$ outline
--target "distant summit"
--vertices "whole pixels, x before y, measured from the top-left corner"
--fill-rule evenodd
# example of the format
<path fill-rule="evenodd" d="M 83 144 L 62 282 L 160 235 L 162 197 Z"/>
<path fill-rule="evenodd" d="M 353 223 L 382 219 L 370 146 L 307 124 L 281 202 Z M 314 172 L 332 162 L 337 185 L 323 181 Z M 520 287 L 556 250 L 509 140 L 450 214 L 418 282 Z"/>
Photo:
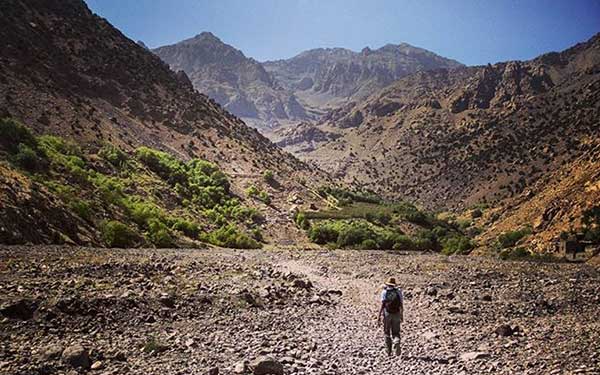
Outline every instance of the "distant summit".
<path fill-rule="evenodd" d="M 431 52 L 403 43 L 396 46 L 391 44 L 375 50 L 366 47 L 360 53 L 342 48 L 322 48 L 305 51 L 290 59 L 261 63 L 245 56 L 243 52 L 223 42 L 211 32 L 203 32 L 195 36 L 175 44 L 152 50 L 175 71 L 184 70 L 196 89 L 210 96 L 231 112 L 247 122 L 265 130 L 285 124 L 295 124 L 301 121 L 316 120 L 333 107 L 350 101 L 364 98 L 381 88 L 406 75 L 422 70 L 460 67 L 460 63 L 439 56 Z"/>
<path fill-rule="evenodd" d="M 227 110 L 252 124 L 265 128 L 279 125 L 279 121 L 298 120 L 305 120 L 311 118 L 297 100 L 292 91 L 283 89 L 264 68 L 259 62 L 247 57 L 239 50 L 223 42 L 213 34 L 209 32 L 203 32 L 195 36 L 172 45 L 157 48 L 153 51 L 175 71 L 183 70 L 189 77 L 194 87 L 199 91 L 205 93 L 224 106 Z"/>

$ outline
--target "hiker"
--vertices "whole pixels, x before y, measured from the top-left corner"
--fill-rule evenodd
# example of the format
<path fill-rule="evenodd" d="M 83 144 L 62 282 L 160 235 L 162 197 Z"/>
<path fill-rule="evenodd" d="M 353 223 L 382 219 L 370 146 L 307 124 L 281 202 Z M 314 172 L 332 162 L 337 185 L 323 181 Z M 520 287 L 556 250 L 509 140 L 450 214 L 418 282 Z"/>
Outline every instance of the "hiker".
<path fill-rule="evenodd" d="M 383 323 L 386 348 L 388 356 L 392 356 L 392 343 L 394 347 L 395 354 L 399 356 L 401 352 L 400 343 L 400 325 L 403 320 L 403 294 L 401 289 L 397 287 L 395 278 L 391 277 L 387 281 L 384 286 L 381 296 L 381 306 L 378 317 L 378 324 L 381 325 L 381 320 L 383 315 L 384 325 Z"/>

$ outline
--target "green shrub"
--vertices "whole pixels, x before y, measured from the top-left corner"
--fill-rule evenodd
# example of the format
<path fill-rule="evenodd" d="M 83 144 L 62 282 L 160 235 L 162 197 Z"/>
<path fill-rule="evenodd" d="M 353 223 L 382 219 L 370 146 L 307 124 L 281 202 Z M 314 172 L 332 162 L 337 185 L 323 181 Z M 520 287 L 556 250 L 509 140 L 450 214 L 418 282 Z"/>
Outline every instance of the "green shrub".
<path fill-rule="evenodd" d="M 388 225 L 391 220 L 391 216 L 387 213 L 381 210 L 377 210 L 379 211 L 371 212 L 367 212 L 364 217 L 368 221 L 375 224 Z"/>
<path fill-rule="evenodd" d="M 45 180 L 43 183 L 52 191 L 58 195 L 62 200 L 66 201 L 71 199 L 75 194 L 75 189 L 71 186 L 66 185 L 53 181 L 49 180 Z"/>
<path fill-rule="evenodd" d="M 246 190 L 246 195 L 250 197 L 254 197 L 258 195 L 259 193 L 259 189 L 254 185 L 250 185 Z"/>
<path fill-rule="evenodd" d="M 76 156 L 80 158 L 83 156 L 81 149 L 74 142 L 66 140 L 62 138 L 57 136 L 48 135 L 44 135 L 39 137 L 39 147 L 45 151 L 48 156 L 54 159 L 56 155 L 69 156 Z"/>
<path fill-rule="evenodd" d="M 362 244 L 366 240 L 373 240 L 377 237 L 372 228 L 360 222 L 351 222 L 346 225 L 342 225 L 339 231 L 338 237 L 336 242 L 339 247 L 351 247 Z"/>
<path fill-rule="evenodd" d="M 138 241 L 139 237 L 130 227 L 118 221 L 113 220 L 106 222 L 101 225 L 101 238 L 108 247 L 125 248 L 135 246 L 136 242 Z"/>
<path fill-rule="evenodd" d="M 416 246 L 413 240 L 409 237 L 405 235 L 400 235 L 395 238 L 395 241 L 393 245 L 393 249 L 396 250 L 416 250 Z"/>
<path fill-rule="evenodd" d="M 432 240 L 425 238 L 417 238 L 413 240 L 414 242 L 415 249 L 423 251 L 428 250 L 434 250 L 436 247 L 436 242 Z"/>
<path fill-rule="evenodd" d="M 582 222 L 585 226 L 589 227 L 591 226 L 600 225 L 600 205 L 598 206 L 594 206 L 584 211 L 582 215 Z"/>
<path fill-rule="evenodd" d="M 93 172 L 88 175 L 87 180 L 97 188 L 99 192 L 101 197 L 105 202 L 113 204 L 119 203 L 123 195 L 123 191 L 125 187 L 120 179 L 104 175 L 104 174 Z"/>
<path fill-rule="evenodd" d="M 497 242 L 502 249 L 512 247 L 522 239 L 531 233 L 531 229 L 527 227 L 514 231 L 511 231 L 503 233 L 497 238 Z"/>
<path fill-rule="evenodd" d="M 69 204 L 70 209 L 76 214 L 83 219 L 89 222 L 93 216 L 92 209 L 90 202 L 86 200 L 74 199 Z"/>
<path fill-rule="evenodd" d="M 523 259 L 527 258 L 532 257 L 533 254 L 530 251 L 523 247 L 517 247 L 513 249 L 505 249 L 500 252 L 499 257 L 504 260 L 515 259 Z"/>
<path fill-rule="evenodd" d="M 91 172 L 87 171 L 87 166 L 80 148 L 75 144 L 62 138 L 54 136 L 45 135 L 40 137 L 39 138 L 39 147 L 49 159 L 52 165 L 61 167 L 73 177 L 80 182 L 85 182 L 90 178 Z"/>
<path fill-rule="evenodd" d="M 218 205 L 222 204 L 228 199 L 227 194 L 223 187 L 217 186 L 203 186 L 193 185 L 191 186 L 193 193 L 192 202 L 197 205 L 202 207 L 209 208 L 213 208 Z"/>
<path fill-rule="evenodd" d="M 386 250 L 393 249 L 393 247 L 396 242 L 398 237 L 402 235 L 401 233 L 389 231 L 384 231 L 384 232 L 377 236 L 376 240 L 377 244 L 377 248 Z"/>
<path fill-rule="evenodd" d="M 127 210 L 129 217 L 137 224 L 143 227 L 148 227 L 151 220 L 157 220 L 161 222 L 166 221 L 166 216 L 162 208 L 153 203 L 146 201 L 139 197 L 128 197 L 122 200 L 122 204 Z"/>
<path fill-rule="evenodd" d="M 206 238 L 211 243 L 220 246 L 232 248 L 248 249 L 259 248 L 261 247 L 260 243 L 241 232 L 234 224 L 229 224 L 218 229 L 210 233 Z"/>
<path fill-rule="evenodd" d="M 595 227 L 593 228 L 586 228 L 583 233 L 584 233 L 584 239 L 593 243 L 594 244 L 600 244 L 600 227 Z"/>
<path fill-rule="evenodd" d="M 469 228 L 472 224 L 471 220 L 467 219 L 459 219 L 456 221 L 456 225 L 463 230 Z"/>
<path fill-rule="evenodd" d="M 263 191 L 262 190 L 259 194 L 258 199 L 262 201 L 264 203 L 268 205 L 271 203 L 271 198 L 267 192 Z"/>
<path fill-rule="evenodd" d="M 437 226 L 432 229 L 432 233 L 438 240 L 444 238 L 448 233 L 448 229 L 440 226 Z"/>
<path fill-rule="evenodd" d="M 29 129 L 17 121 L 11 118 L 0 119 L 0 143 L 6 148 L 9 153 L 16 153 L 20 144 L 27 146 L 32 149 L 36 150 L 38 143 L 36 138 Z"/>
<path fill-rule="evenodd" d="M 225 193 L 229 193 L 230 184 L 225 174 L 214 164 L 204 160 L 196 159 L 192 159 L 186 166 L 188 170 L 188 182 L 190 186 L 194 185 L 203 186 L 211 186 L 220 187 Z"/>
<path fill-rule="evenodd" d="M 264 180 L 268 183 L 270 183 L 274 182 L 274 175 L 273 171 L 269 170 L 265 170 L 263 174 L 263 176 Z"/>
<path fill-rule="evenodd" d="M 255 228 L 251 230 L 252 239 L 253 237 L 256 241 L 261 242 L 264 240 L 261 230 L 259 228 Z"/>
<path fill-rule="evenodd" d="M 200 234 L 200 227 L 195 223 L 186 220 L 181 218 L 176 218 L 172 225 L 172 229 L 183 233 L 187 236 L 191 238 L 197 239 Z"/>
<path fill-rule="evenodd" d="M 161 177 L 162 179 L 166 180 L 172 184 L 179 183 L 187 183 L 187 177 L 184 163 L 167 153 L 146 147 L 139 147 L 135 152 L 138 159 L 151 170 Z"/>
<path fill-rule="evenodd" d="M 447 255 L 454 254 L 465 254 L 472 250 L 474 246 L 470 239 L 464 236 L 456 235 L 445 238 L 441 241 L 442 243 L 442 253 Z"/>
<path fill-rule="evenodd" d="M 431 224 L 432 218 L 430 217 L 426 214 L 420 211 L 413 211 L 409 212 L 405 212 L 401 217 L 405 220 L 418 225 L 425 226 L 430 226 Z"/>
<path fill-rule="evenodd" d="M 99 156 L 114 166 L 118 168 L 122 168 L 127 162 L 128 158 L 127 154 L 118 148 L 112 145 L 108 144 L 100 149 L 98 153 Z"/>
<path fill-rule="evenodd" d="M 14 164 L 30 172 L 38 172 L 43 170 L 47 167 L 47 163 L 45 159 L 41 158 L 34 149 L 23 143 L 18 144 L 18 150 L 11 158 Z"/>
<path fill-rule="evenodd" d="M 322 223 L 316 223 L 311 226 L 308 232 L 308 235 L 311 241 L 323 245 L 332 242 L 336 242 L 339 234 L 337 228 L 329 222 Z"/>
<path fill-rule="evenodd" d="M 369 250 L 372 249 L 377 249 L 378 247 L 377 243 L 375 240 L 371 239 L 367 239 L 362 242 L 361 247 L 363 249 Z"/>
<path fill-rule="evenodd" d="M 169 230 L 165 223 L 160 220 L 156 218 L 150 218 L 147 223 L 148 228 L 147 237 L 149 241 L 159 248 L 168 248 L 175 247 L 175 242 L 169 231 Z"/>
<path fill-rule="evenodd" d="M 295 217 L 295 222 L 298 227 L 304 230 L 308 230 L 310 227 L 310 222 L 308 218 L 306 216 L 304 212 L 298 211 Z"/>

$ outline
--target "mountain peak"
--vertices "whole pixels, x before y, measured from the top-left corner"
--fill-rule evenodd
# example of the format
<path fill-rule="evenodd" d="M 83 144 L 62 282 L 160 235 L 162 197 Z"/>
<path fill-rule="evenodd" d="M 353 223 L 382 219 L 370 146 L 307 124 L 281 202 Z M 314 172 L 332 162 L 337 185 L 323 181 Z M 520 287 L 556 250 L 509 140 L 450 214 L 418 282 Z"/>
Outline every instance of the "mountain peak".
<path fill-rule="evenodd" d="M 205 31 L 198 34 L 192 39 L 200 39 L 209 40 L 213 40 L 221 42 L 222 41 L 211 32 L 209 31 Z"/>

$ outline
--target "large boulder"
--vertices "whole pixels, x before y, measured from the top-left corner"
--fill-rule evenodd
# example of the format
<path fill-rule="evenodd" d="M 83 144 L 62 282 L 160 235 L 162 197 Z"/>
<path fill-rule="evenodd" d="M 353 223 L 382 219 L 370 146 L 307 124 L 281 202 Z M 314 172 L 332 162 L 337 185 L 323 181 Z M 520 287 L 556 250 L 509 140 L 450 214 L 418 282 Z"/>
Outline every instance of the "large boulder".
<path fill-rule="evenodd" d="M 270 357 L 264 356 L 256 359 L 252 364 L 253 374 L 256 375 L 284 375 L 284 368 L 282 364 L 278 361 Z"/>
<path fill-rule="evenodd" d="M 62 361 L 67 364 L 71 365 L 72 367 L 79 368 L 89 368 L 91 364 L 88 351 L 83 346 L 79 344 L 75 344 L 68 347 L 63 351 L 62 356 Z"/>

